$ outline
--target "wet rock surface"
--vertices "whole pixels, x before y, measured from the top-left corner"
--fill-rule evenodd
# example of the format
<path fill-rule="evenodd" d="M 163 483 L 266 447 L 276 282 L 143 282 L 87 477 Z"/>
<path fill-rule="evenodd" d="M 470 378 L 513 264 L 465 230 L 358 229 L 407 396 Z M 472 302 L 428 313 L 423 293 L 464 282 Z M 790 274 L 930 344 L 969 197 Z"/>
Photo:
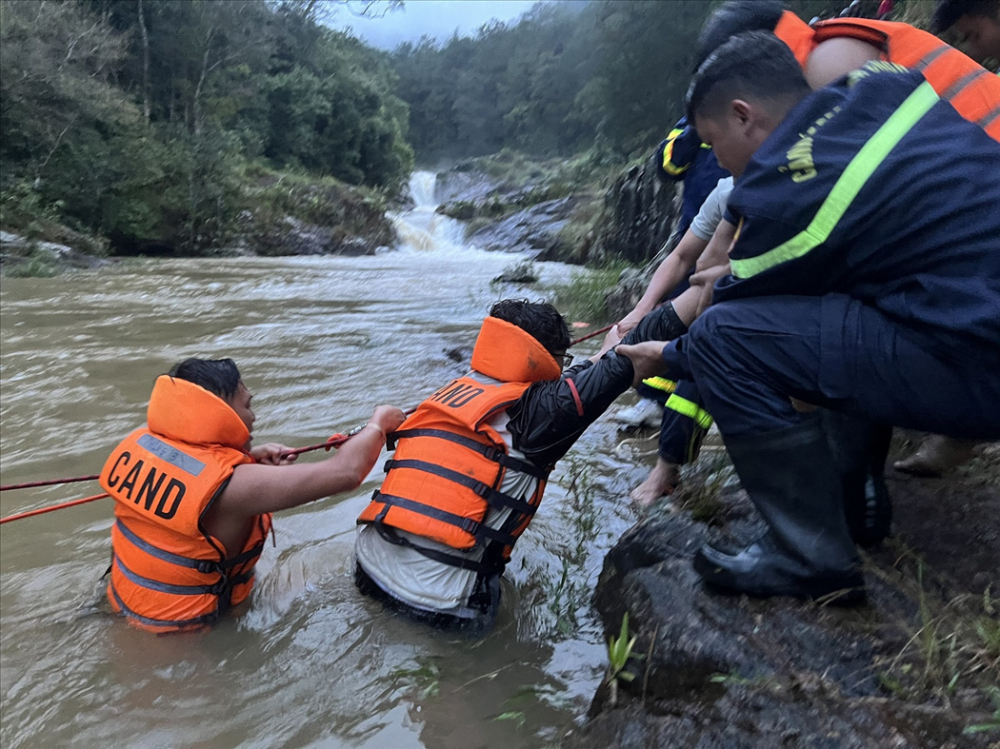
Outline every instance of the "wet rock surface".
<path fill-rule="evenodd" d="M 605 254 L 625 259 L 632 263 L 643 263 L 652 259 L 668 240 L 678 211 L 677 200 L 678 192 L 675 185 L 666 183 L 657 176 L 656 156 L 652 155 L 640 166 L 633 166 L 620 176 L 606 193 L 605 200 L 608 218 L 600 233 L 598 240 Z"/>
<path fill-rule="evenodd" d="M 536 252 L 536 260 L 553 260 L 558 256 L 560 244 L 559 232 L 567 225 L 581 199 L 572 196 L 538 204 L 523 210 L 471 234 L 468 238 L 470 243 L 483 249 L 513 252 Z"/>
<path fill-rule="evenodd" d="M 619 680 L 616 691 L 603 684 L 592 703 L 587 724 L 562 744 L 576 749 L 672 747 L 1000 747 L 1000 732 L 964 733 L 966 726 L 996 722 L 987 689 L 1000 681 L 1000 654 L 985 636 L 998 628 L 1000 487 L 974 468 L 946 479 L 905 479 L 889 473 L 897 518 L 894 537 L 864 557 L 868 601 L 851 608 L 789 599 L 756 600 L 707 592 L 691 565 L 692 554 L 707 540 L 717 545 L 740 545 L 755 537 L 762 528 L 745 494 L 732 484 L 717 494 L 710 526 L 693 518 L 704 513 L 704 494 L 690 486 L 675 495 L 673 512 L 662 502 L 621 538 L 607 556 L 594 598 L 607 637 L 618 636 L 625 612 L 636 642 L 628 669 L 636 677 L 630 682 Z M 987 477 L 1000 470 L 1000 447 L 989 448 Z"/>
<path fill-rule="evenodd" d="M 87 250 L 55 242 L 35 241 L 11 232 L 0 231 L 0 266 L 4 273 L 15 272 L 29 264 L 34 264 L 47 271 L 39 275 L 49 275 L 68 270 L 91 269 L 104 267 L 112 263 L 110 259 L 93 254 Z M 75 233 L 65 230 L 70 235 Z M 68 241 L 73 241 L 71 236 Z"/>
<path fill-rule="evenodd" d="M 286 215 L 283 220 L 271 227 L 262 228 L 254 225 L 252 219 L 247 219 L 237 243 L 239 248 L 250 253 L 272 256 L 297 255 L 334 255 L 357 256 L 373 255 L 381 247 L 388 245 L 392 240 L 391 230 L 381 228 L 370 236 L 355 236 L 345 232 L 342 228 L 314 225 Z"/>

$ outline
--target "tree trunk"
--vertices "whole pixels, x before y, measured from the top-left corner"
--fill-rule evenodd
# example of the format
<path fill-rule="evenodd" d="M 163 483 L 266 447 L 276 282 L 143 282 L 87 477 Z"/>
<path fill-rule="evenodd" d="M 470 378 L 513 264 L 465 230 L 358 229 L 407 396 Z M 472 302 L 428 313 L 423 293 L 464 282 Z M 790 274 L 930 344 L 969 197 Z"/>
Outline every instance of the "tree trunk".
<path fill-rule="evenodd" d="M 138 16 L 143 48 L 143 84 L 142 88 L 143 100 L 143 112 L 145 120 L 149 123 L 151 111 L 149 93 L 149 66 L 150 60 L 148 31 L 146 25 L 144 14 L 144 7 L 143 0 L 138 0 Z"/>

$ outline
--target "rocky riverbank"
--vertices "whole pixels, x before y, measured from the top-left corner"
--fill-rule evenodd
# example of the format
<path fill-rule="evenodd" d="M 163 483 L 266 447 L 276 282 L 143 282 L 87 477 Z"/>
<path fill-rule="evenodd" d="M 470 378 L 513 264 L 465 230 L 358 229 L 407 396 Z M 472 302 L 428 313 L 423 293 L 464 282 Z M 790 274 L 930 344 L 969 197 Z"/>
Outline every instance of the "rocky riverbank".
<path fill-rule="evenodd" d="M 276 172 L 259 167 L 246 168 L 239 190 L 238 211 L 231 220 L 219 218 L 218 237 L 210 246 L 193 249 L 183 238 L 182 226 L 164 225 L 148 237 L 102 237 L 75 232 L 50 217 L 13 216 L 22 220 L 9 223 L 0 239 L 0 274 L 14 276 L 51 276 L 67 270 L 98 268 L 113 262 L 114 257 L 130 256 L 335 255 L 371 255 L 395 245 L 398 237 L 386 213 L 387 203 L 383 195 L 366 188 L 348 185 L 332 178 L 313 178 L 291 173 Z"/>
<path fill-rule="evenodd" d="M 723 455 L 705 455 L 673 502 L 674 512 L 663 502 L 621 538 L 607 557 L 594 599 L 608 638 L 618 637 L 626 611 L 635 641 L 627 668 L 633 681 L 619 677 L 613 689 L 607 681 L 595 696 L 586 726 L 563 744 L 572 749 L 671 747 L 927 747 L 1000 747 L 1000 505 L 1000 446 L 992 445 L 960 473 L 946 479 L 910 479 L 889 473 L 896 514 L 894 537 L 864 556 L 868 602 L 855 608 L 782 599 L 765 601 L 706 593 L 691 566 L 691 555 L 707 540 L 735 545 L 750 541 L 761 529 L 746 495 L 733 483 Z"/>

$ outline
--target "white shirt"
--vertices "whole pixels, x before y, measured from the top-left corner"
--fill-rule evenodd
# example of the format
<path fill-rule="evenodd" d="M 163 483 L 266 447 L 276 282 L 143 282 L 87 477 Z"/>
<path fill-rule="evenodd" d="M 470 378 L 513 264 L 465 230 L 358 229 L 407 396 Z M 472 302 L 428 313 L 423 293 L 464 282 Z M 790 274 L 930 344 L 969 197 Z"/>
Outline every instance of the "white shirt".
<path fill-rule="evenodd" d="M 698 214 L 690 225 L 690 229 L 700 240 L 709 241 L 723 218 L 727 207 L 729 198 L 734 186 L 734 180 L 732 176 L 720 180 L 715 188 L 705 200 Z"/>

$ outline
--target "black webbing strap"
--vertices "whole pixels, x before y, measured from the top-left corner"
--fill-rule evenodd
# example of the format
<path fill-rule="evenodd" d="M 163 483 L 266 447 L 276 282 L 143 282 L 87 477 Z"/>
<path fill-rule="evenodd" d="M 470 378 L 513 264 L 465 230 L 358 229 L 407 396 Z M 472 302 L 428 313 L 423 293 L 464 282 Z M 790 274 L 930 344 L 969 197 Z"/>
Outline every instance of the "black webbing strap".
<path fill-rule="evenodd" d="M 487 565 L 479 562 L 418 545 L 396 534 L 393 529 L 379 522 L 373 522 L 374 527 L 383 539 L 395 545 L 408 547 L 418 552 L 424 556 L 437 562 L 475 572 L 482 575 L 489 575 L 495 573 L 496 565 Z"/>
<path fill-rule="evenodd" d="M 222 567 L 227 569 L 244 563 L 260 556 L 264 547 L 264 542 L 262 541 L 257 545 L 235 557 L 230 558 L 221 563 Z"/>
<path fill-rule="evenodd" d="M 143 576 L 131 570 L 123 563 L 121 558 L 116 556 L 115 563 L 123 576 L 134 584 L 147 589 L 175 595 L 221 595 L 227 586 L 227 581 L 225 577 L 213 585 L 178 585 L 166 583 Z"/>
<path fill-rule="evenodd" d="M 508 533 L 491 528 L 469 518 L 453 514 L 416 501 L 392 495 L 387 495 L 375 489 L 372 497 L 372 501 L 383 503 L 384 507 L 375 518 L 373 522 L 378 525 L 382 525 L 390 507 L 396 507 L 420 514 L 455 526 L 475 537 L 479 541 L 494 541 L 506 545 L 513 545 L 517 539 Z"/>
<path fill-rule="evenodd" d="M 484 483 L 464 474 L 425 461 L 415 460 L 390 460 L 386 461 L 385 468 L 386 472 L 393 468 L 404 468 L 421 471 L 444 478 L 472 490 L 476 494 L 486 500 L 489 505 L 496 509 L 510 509 L 523 515 L 533 516 L 537 508 L 531 504 L 502 493 Z"/>
<path fill-rule="evenodd" d="M 479 523 L 475 520 L 442 510 L 426 504 L 409 499 L 383 493 L 377 490 L 373 494 L 372 501 L 384 503 L 385 505 L 376 518 L 377 523 L 383 521 L 389 507 L 396 507 L 426 516 L 431 518 L 457 527 L 468 534 L 475 535 L 479 528 Z"/>
<path fill-rule="evenodd" d="M 122 600 L 112 582 L 110 586 L 112 594 L 122 613 L 131 618 L 143 623 L 151 626 L 172 627 L 181 627 L 195 625 L 211 624 L 218 620 L 219 616 L 218 612 L 214 612 L 194 618 L 183 620 L 163 620 L 155 619 L 143 616 L 130 609 Z"/>
<path fill-rule="evenodd" d="M 510 456 L 500 449 L 486 445 L 475 440 L 443 430 L 431 429 L 409 429 L 390 434 L 387 441 L 388 450 L 394 450 L 399 439 L 418 437 L 432 437 L 449 441 L 475 451 L 492 461 L 498 463 L 503 467 L 512 469 L 542 480 L 547 480 L 549 471 L 528 462 Z"/>

